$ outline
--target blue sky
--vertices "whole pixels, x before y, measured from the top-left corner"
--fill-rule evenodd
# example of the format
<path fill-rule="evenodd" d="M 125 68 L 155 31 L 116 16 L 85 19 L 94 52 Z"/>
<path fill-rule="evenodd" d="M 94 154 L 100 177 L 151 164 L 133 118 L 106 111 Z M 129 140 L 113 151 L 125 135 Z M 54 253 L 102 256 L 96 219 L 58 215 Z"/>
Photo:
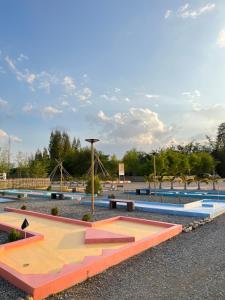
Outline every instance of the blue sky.
<path fill-rule="evenodd" d="M 13 153 L 20 151 L 29 153 L 48 144 L 49 135 L 52 129 L 58 128 L 67 130 L 71 136 L 79 137 L 85 146 L 84 138 L 97 136 L 101 141 L 97 148 L 109 153 L 121 154 L 132 147 L 146 151 L 171 144 L 184 143 L 194 139 L 203 141 L 206 134 L 215 135 L 218 124 L 225 120 L 225 2 L 221 0 L 210 1 L 196 0 L 191 1 L 139 0 L 95 0 L 60 0 L 18 1 L 2 0 L 0 6 L 0 146 L 6 145 L 9 136 L 11 136 Z"/>

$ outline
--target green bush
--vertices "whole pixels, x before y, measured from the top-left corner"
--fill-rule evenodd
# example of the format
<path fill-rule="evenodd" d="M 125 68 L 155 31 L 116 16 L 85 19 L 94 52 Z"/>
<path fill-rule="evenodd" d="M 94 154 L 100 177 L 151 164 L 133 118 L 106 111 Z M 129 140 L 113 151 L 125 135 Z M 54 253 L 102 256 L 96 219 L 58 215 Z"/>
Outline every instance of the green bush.
<path fill-rule="evenodd" d="M 88 222 L 92 221 L 92 217 L 90 213 L 86 213 L 88 214 L 84 214 L 82 218 L 83 221 L 87 221 Z"/>
<path fill-rule="evenodd" d="M 51 210 L 51 214 L 54 216 L 57 216 L 59 212 L 57 207 L 53 207 Z"/>
<path fill-rule="evenodd" d="M 115 199 L 116 198 L 114 194 L 109 194 L 108 197 L 108 199 Z"/>
<path fill-rule="evenodd" d="M 51 189 L 51 185 L 47 187 L 47 191 L 51 191 L 52 187 Z"/>
<path fill-rule="evenodd" d="M 27 206 L 26 205 L 22 205 L 21 208 L 21 210 L 26 210 L 27 208 Z"/>
<path fill-rule="evenodd" d="M 20 195 L 19 193 L 17 196 L 18 199 L 21 199 L 22 197 L 21 193 Z"/>
<path fill-rule="evenodd" d="M 17 229 L 12 229 L 8 236 L 8 241 L 11 242 L 12 242 L 22 239 L 22 237 L 21 233 L 16 230 Z"/>
<path fill-rule="evenodd" d="M 1 195 L 4 196 L 5 196 L 5 192 L 1 192 Z"/>
<path fill-rule="evenodd" d="M 102 190 L 101 182 L 100 181 L 98 177 L 96 175 L 94 182 L 94 193 L 96 194 L 100 194 Z M 87 182 L 85 191 L 87 194 L 91 194 L 92 190 L 91 192 L 91 180 L 90 178 Z"/>

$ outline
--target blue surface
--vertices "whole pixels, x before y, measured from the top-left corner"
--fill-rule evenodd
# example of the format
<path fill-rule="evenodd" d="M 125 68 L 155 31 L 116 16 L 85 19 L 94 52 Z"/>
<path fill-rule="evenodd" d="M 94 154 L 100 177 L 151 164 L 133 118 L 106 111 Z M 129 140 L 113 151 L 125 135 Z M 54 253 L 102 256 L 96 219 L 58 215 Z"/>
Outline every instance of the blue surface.
<path fill-rule="evenodd" d="M 14 202 L 15 200 L 12 199 L 0 198 L 0 203 Z"/>
<path fill-rule="evenodd" d="M 12 189 L 10 190 L 0 190 L 0 193 L 4 193 L 6 195 L 13 195 L 15 196 L 21 194 L 27 194 L 27 197 L 36 198 L 42 198 L 51 199 L 51 193 L 54 193 L 55 191 L 34 190 Z M 63 192 L 65 199 L 71 200 L 76 199 L 83 197 L 88 198 L 92 196 L 90 194 L 80 193 L 75 193 Z"/>
<path fill-rule="evenodd" d="M 187 191 L 175 190 L 164 189 L 162 190 L 155 190 L 157 191 L 152 190 L 150 191 L 156 195 L 161 196 L 174 197 L 178 198 L 178 197 L 197 198 L 202 199 L 203 197 L 207 199 L 221 199 L 225 200 L 225 191 L 215 191 L 211 190 L 207 191 L 201 191 L 197 190 L 195 191 L 191 191 L 185 190 Z M 127 194 L 136 195 L 136 191 L 128 191 L 124 193 Z M 141 193 L 141 195 L 149 196 L 150 196 L 145 194 L 146 189 L 140 189 Z M 139 195 L 137 195 L 137 196 L 141 196 Z"/>
<path fill-rule="evenodd" d="M 225 201 L 214 201 L 213 199 L 209 200 L 205 199 L 200 201 L 192 202 L 185 204 L 179 204 L 163 203 L 155 202 L 139 201 L 135 201 L 135 210 L 140 211 L 163 214 L 167 214 L 180 216 L 195 217 L 204 218 L 209 217 L 213 218 L 225 212 Z M 105 207 L 109 207 L 109 199 L 103 199 L 99 200 L 95 200 L 95 206 Z M 122 203 L 118 202 L 116 207 L 121 208 L 126 207 L 126 203 Z M 86 200 L 80 202 L 81 204 L 86 205 L 90 205 L 92 201 Z"/>

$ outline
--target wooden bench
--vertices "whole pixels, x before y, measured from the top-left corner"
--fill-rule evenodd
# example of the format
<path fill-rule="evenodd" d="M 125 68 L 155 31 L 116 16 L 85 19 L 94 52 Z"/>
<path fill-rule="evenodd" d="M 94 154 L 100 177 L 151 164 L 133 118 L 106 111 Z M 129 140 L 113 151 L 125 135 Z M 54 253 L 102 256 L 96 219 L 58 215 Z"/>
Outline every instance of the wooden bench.
<path fill-rule="evenodd" d="M 133 211 L 135 207 L 135 204 L 133 200 L 116 199 L 110 199 L 109 204 L 109 208 L 112 209 L 113 209 L 117 208 L 117 202 L 124 203 L 128 204 L 127 205 L 127 211 Z"/>

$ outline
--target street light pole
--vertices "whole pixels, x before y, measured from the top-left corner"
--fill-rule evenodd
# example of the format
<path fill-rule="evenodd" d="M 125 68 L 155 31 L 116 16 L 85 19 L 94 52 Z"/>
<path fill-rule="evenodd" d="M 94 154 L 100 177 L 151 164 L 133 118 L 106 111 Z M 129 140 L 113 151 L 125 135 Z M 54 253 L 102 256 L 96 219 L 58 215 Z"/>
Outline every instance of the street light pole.
<path fill-rule="evenodd" d="M 154 174 L 154 190 L 156 190 L 156 165 L 155 156 L 156 154 L 157 153 L 153 152 L 153 160 Z"/>
<path fill-rule="evenodd" d="M 94 176 L 95 178 L 94 169 L 94 143 L 100 141 L 97 139 L 85 139 L 85 141 L 86 141 L 90 143 L 91 143 L 91 212 L 93 216 L 94 212 L 94 193 L 95 195 L 94 186 Z"/>

